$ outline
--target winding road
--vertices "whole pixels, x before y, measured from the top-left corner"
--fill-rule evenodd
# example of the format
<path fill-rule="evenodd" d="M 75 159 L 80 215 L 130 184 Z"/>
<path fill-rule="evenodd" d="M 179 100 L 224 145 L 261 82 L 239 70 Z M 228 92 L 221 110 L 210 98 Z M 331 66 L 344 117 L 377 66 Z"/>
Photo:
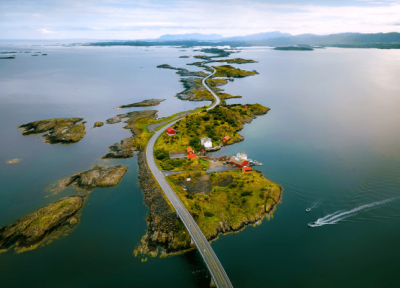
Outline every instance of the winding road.
<path fill-rule="evenodd" d="M 171 126 L 181 119 L 178 119 L 156 132 L 150 139 L 147 145 L 146 152 L 146 157 L 148 165 L 155 178 L 173 206 L 177 214 L 184 224 L 191 237 L 192 240 L 198 249 L 211 274 L 215 284 L 218 288 L 229 287 L 233 287 L 227 275 L 212 248 L 200 229 L 188 211 L 168 183 L 163 174 L 158 168 L 155 162 L 154 155 L 154 146 L 159 136 L 170 126 Z M 215 100 L 207 110 L 211 109 L 220 103 L 220 100 L 214 92 L 209 88 L 205 82 L 211 76 L 217 72 L 213 67 L 214 72 L 203 79 L 202 82 L 204 86 L 215 98 Z"/>

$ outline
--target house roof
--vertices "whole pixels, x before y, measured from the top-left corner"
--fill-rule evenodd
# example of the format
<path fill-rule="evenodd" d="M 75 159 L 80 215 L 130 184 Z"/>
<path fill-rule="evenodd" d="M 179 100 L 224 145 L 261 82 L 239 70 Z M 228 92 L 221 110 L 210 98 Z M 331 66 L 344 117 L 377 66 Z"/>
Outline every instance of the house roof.
<path fill-rule="evenodd" d="M 208 142 L 206 141 L 211 141 L 212 139 L 207 137 L 203 137 L 202 139 L 201 137 L 201 141 Z"/>
<path fill-rule="evenodd" d="M 229 159 L 229 160 L 232 164 L 233 163 L 238 166 L 244 166 L 248 164 L 250 162 L 244 159 L 239 158 L 235 156 L 234 156 Z"/>
<path fill-rule="evenodd" d="M 231 140 L 230 139 L 230 136 L 225 136 L 223 139 L 227 141 Z"/>
<path fill-rule="evenodd" d="M 243 170 L 247 171 L 251 171 L 252 169 L 252 167 L 243 167 Z"/>
<path fill-rule="evenodd" d="M 175 131 L 172 127 L 169 127 L 165 130 L 168 132 Z"/>
<path fill-rule="evenodd" d="M 186 151 L 189 152 L 193 152 L 194 151 L 191 147 L 187 147 Z"/>
<path fill-rule="evenodd" d="M 186 156 L 191 159 L 196 159 L 197 158 L 196 154 L 190 154 Z"/>

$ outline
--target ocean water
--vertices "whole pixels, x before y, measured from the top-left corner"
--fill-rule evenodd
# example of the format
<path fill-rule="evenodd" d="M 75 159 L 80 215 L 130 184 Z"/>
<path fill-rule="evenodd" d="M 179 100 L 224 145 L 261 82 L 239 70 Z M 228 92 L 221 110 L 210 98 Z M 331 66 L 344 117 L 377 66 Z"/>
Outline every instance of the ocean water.
<path fill-rule="evenodd" d="M 232 155 L 245 150 L 249 157 L 263 163 L 259 168 L 267 178 L 284 186 L 283 200 L 270 221 L 265 220 L 258 227 L 249 227 L 239 233 L 222 236 L 211 244 L 235 287 L 397 287 L 399 279 L 400 204 L 400 84 L 400 51 L 368 49 L 322 49 L 311 52 L 275 51 L 264 48 L 243 48 L 240 53 L 230 56 L 258 60 L 257 64 L 233 65 L 242 69 L 258 70 L 259 75 L 236 80 L 222 87 L 228 93 L 244 96 L 227 103 L 259 103 L 271 108 L 267 115 L 259 117 L 241 131 L 247 141 L 225 148 L 212 155 Z M 167 63 L 178 68 L 196 60 L 177 57 L 200 54 L 189 49 L 166 47 L 87 47 L 18 43 L 10 47 L 2 42 L 1 51 L 39 51 L 49 55 L 32 57 L 30 53 L 18 53 L 15 60 L 0 60 L 0 130 L 3 136 L 0 145 L 0 226 L 6 225 L 60 198 L 77 193 L 72 188 L 55 195 L 46 194 L 45 189 L 58 180 L 89 168 L 95 164 L 129 164 L 129 171 L 118 187 L 93 190 L 82 211 L 81 223 L 71 234 L 39 249 L 19 254 L 11 252 L 0 254 L 1 287 L 133 287 L 208 287 L 210 277 L 197 251 L 164 258 L 150 258 L 145 262 L 131 254 L 146 231 L 145 218 L 148 212 L 137 184 L 138 167 L 135 158 L 122 160 L 100 160 L 111 145 L 131 135 L 121 123 L 90 129 L 95 121 L 103 121 L 118 114 L 145 108 L 113 109 L 118 106 L 150 98 L 168 99 L 155 108 L 161 117 L 207 104 L 179 100 L 174 95 L 183 89 L 174 70 L 156 69 L 157 65 Z M 37 136 L 23 137 L 16 127 L 27 122 L 53 117 L 81 117 L 88 121 L 86 137 L 75 145 L 47 145 Z M 21 162 L 10 165 L 5 161 L 20 157 Z M 190 70 L 200 70 L 194 66 L 185 66 Z"/>

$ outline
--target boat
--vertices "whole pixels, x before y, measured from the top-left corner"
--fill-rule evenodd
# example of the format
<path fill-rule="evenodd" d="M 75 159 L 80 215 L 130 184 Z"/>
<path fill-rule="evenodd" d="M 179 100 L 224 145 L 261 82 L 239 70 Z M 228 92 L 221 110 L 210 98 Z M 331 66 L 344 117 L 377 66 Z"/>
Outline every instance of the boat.
<path fill-rule="evenodd" d="M 307 213 L 311 211 L 311 208 L 307 208 L 306 211 Z"/>

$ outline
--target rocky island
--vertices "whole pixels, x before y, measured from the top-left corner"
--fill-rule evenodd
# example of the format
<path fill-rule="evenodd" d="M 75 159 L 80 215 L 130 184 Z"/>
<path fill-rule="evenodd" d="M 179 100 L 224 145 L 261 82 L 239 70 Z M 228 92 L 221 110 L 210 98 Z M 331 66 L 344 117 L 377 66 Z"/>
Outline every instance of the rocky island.
<path fill-rule="evenodd" d="M 15 251 L 18 253 L 34 249 L 48 240 L 50 236 L 57 237 L 66 229 L 71 228 L 79 222 L 79 216 L 75 214 L 83 207 L 85 197 L 83 196 L 76 195 L 61 199 L 35 212 L 24 217 L 9 225 L 0 228 L 0 252 L 4 252 L 13 246 L 15 246 Z"/>
<path fill-rule="evenodd" d="M 65 234 L 66 230 L 73 228 L 79 221 L 79 215 L 77 213 L 82 207 L 89 194 L 88 192 L 81 195 L 76 195 L 63 198 L 22 218 L 11 224 L 0 228 L 0 253 L 6 251 L 14 246 L 17 253 L 35 249 L 40 246 L 50 242 L 54 239 Z M 117 165 L 108 167 L 95 165 L 94 167 L 84 172 L 78 173 L 60 181 L 56 184 L 57 188 L 49 190 L 59 192 L 69 186 L 72 186 L 89 192 L 96 188 L 103 187 L 112 187 L 118 185 L 126 173 L 128 166 Z"/>
<path fill-rule="evenodd" d="M 59 143 L 64 144 L 70 144 L 79 142 L 83 138 L 86 133 L 84 123 L 77 124 L 83 120 L 83 118 L 51 118 L 53 119 L 41 120 L 32 122 L 16 127 L 19 129 L 23 129 L 22 135 L 26 136 L 36 134 L 47 132 L 49 132 L 43 135 L 46 143 L 55 144 Z"/>
<path fill-rule="evenodd" d="M 279 47 L 275 47 L 274 50 L 287 51 L 313 51 L 314 49 L 312 47 L 308 46 L 283 46 Z"/>
<path fill-rule="evenodd" d="M 139 107 L 143 107 L 156 106 L 160 104 L 161 102 L 167 100 L 165 99 L 147 99 L 149 100 L 144 100 L 140 102 L 135 103 L 126 105 L 122 105 L 117 108 L 124 108 Z"/>

